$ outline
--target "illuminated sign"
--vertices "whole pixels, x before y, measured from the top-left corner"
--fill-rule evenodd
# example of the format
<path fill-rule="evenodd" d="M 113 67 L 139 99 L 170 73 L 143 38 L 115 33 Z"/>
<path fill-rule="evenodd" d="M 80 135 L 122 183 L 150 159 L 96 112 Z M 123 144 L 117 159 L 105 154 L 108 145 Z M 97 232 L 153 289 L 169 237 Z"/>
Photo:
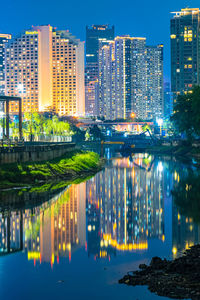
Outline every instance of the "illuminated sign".
<path fill-rule="evenodd" d="M 38 31 L 26 31 L 25 34 L 27 35 L 31 35 L 38 34 Z"/>

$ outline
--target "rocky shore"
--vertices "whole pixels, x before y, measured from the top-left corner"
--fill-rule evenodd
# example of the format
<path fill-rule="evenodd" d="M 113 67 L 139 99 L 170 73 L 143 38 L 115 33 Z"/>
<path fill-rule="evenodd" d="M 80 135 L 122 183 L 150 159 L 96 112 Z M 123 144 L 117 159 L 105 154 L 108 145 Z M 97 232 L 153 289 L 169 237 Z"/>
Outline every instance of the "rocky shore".
<path fill-rule="evenodd" d="M 157 257 L 152 258 L 150 265 L 148 266 L 144 264 L 139 265 L 140 271 L 135 271 L 126 275 L 121 279 L 120 278 L 119 283 L 124 284 L 135 286 L 140 285 L 147 285 L 149 290 L 155 293 L 160 296 L 163 296 L 175 299 L 190 299 L 195 300 L 200 299 L 200 244 L 192 247 L 184 252 L 183 256 L 171 261 Z"/>

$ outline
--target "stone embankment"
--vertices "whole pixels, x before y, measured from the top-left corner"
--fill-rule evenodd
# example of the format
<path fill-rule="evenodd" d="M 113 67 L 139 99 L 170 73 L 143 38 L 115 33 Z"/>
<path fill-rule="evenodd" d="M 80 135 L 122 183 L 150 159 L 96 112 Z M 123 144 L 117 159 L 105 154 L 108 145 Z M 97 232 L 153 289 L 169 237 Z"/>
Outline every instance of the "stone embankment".
<path fill-rule="evenodd" d="M 0 164 L 16 163 L 31 162 L 37 162 L 47 160 L 51 160 L 60 157 L 66 153 L 74 150 L 77 144 L 73 143 L 50 143 L 42 144 L 38 143 L 37 145 L 36 143 L 32 145 L 26 145 L 26 144 L 20 147 L 0 147 Z"/>

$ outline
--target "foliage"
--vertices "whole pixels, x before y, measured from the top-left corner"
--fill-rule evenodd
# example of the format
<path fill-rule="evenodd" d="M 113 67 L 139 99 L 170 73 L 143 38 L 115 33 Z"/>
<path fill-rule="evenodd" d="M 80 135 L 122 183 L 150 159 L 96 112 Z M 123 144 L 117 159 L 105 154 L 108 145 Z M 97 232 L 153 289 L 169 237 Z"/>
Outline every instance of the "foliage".
<path fill-rule="evenodd" d="M 188 91 L 188 93 L 184 95 L 179 95 L 176 102 L 174 106 L 174 113 L 171 119 L 177 129 L 179 133 L 185 133 L 187 137 L 187 138 L 190 142 L 195 136 L 200 134 L 200 86 L 195 86 L 192 91 Z"/>
<path fill-rule="evenodd" d="M 91 152 L 74 152 L 66 154 L 63 158 L 58 158 L 48 162 L 25 163 L 17 164 L 18 163 L 13 164 L 1 165 L 0 170 L 0 178 L 1 186 L 5 186 L 6 182 L 6 186 L 13 185 L 15 182 L 18 186 L 18 183 L 22 184 L 31 183 L 37 183 L 41 181 L 45 181 L 59 179 L 63 180 L 68 177 L 72 178 L 72 176 L 87 171 L 97 170 L 99 166 L 99 157 L 97 153 Z"/>
<path fill-rule="evenodd" d="M 151 126 L 149 126 L 146 122 L 142 127 L 143 132 L 148 131 L 152 132 L 150 131 L 152 131 Z"/>
<path fill-rule="evenodd" d="M 70 124 L 66 121 L 61 121 L 57 115 L 53 115 L 51 119 L 47 115 L 35 112 L 36 113 L 25 113 L 24 116 L 23 125 L 22 123 L 23 130 L 23 134 L 26 139 L 30 138 L 31 140 L 32 136 L 37 136 L 37 137 L 42 135 L 51 136 L 70 136 L 74 134 Z M 19 131 L 18 126 L 19 125 L 14 122 L 13 121 L 10 125 L 12 129 L 12 136 L 13 138 L 18 136 Z"/>

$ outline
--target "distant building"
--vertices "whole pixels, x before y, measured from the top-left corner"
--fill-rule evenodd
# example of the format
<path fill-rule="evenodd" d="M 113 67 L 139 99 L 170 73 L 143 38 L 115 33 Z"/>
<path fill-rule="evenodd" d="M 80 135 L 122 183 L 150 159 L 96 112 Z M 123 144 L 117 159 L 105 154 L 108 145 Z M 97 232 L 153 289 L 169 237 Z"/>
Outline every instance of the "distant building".
<path fill-rule="evenodd" d="M 200 23 L 200 10 L 197 8 L 186 8 L 177 12 L 173 12 L 174 16 L 171 20 L 171 77 L 172 91 L 174 94 L 174 101 L 177 95 L 185 93 L 189 90 L 195 85 L 200 84 Z"/>
<path fill-rule="evenodd" d="M 157 46 L 148 46 L 146 47 L 147 55 L 146 53 L 147 73 L 147 98 L 146 115 L 147 119 L 163 118 L 164 104 L 164 99 L 163 76 L 163 45 L 159 45 Z"/>
<path fill-rule="evenodd" d="M 163 45 L 155 46 L 146 46 L 146 38 L 124 36 L 117 37 L 112 41 L 108 41 L 104 46 L 102 43 L 99 52 L 99 115 L 103 116 L 107 119 L 124 119 L 131 118 L 133 114 L 137 118 L 145 120 L 155 119 L 163 116 Z"/>
<path fill-rule="evenodd" d="M 86 114 L 92 116 L 97 114 L 98 108 L 98 84 L 96 83 L 98 79 L 98 62 L 99 42 L 101 41 L 114 40 L 114 26 L 110 27 L 109 25 L 92 25 L 91 27 L 89 26 L 86 27 L 86 66 L 85 73 L 86 99 L 85 97 L 86 105 Z"/>
<path fill-rule="evenodd" d="M 0 32 L 0 95 L 4 95 L 5 93 L 5 50 L 7 42 L 11 39 L 11 35 L 9 34 L 1 34 Z"/>
<path fill-rule="evenodd" d="M 171 86 L 169 82 L 165 82 L 164 85 L 164 116 L 165 118 L 169 118 L 172 115 L 173 111 L 173 96 L 171 90 Z"/>
<path fill-rule="evenodd" d="M 21 96 L 23 99 L 23 111 L 43 111 L 53 109 L 60 115 L 83 115 L 85 110 L 84 72 L 84 44 L 71 35 L 68 31 L 58 31 L 49 26 L 37 26 L 28 31 L 26 31 L 11 41 L 7 48 L 6 59 L 6 94 L 12 96 Z M 11 111 L 14 112 L 17 110 L 17 103 L 11 103 Z"/>

